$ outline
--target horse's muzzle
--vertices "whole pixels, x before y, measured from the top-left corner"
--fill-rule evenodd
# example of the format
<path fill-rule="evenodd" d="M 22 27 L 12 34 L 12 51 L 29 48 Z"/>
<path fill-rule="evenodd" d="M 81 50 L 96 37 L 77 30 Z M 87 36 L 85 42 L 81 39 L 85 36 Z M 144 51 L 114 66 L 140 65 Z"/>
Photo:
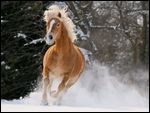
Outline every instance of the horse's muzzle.
<path fill-rule="evenodd" d="M 52 35 L 49 35 L 48 37 L 51 41 L 53 39 Z"/>
<path fill-rule="evenodd" d="M 53 39 L 52 35 L 47 35 L 49 36 L 45 36 L 44 38 L 46 42 L 48 45 L 52 45 L 54 43 L 54 39 Z"/>

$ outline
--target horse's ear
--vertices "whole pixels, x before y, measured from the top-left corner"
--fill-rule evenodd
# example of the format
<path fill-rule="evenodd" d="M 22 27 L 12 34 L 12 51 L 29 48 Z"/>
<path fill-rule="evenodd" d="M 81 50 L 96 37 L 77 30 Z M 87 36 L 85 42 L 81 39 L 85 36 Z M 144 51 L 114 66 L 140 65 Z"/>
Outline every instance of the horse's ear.
<path fill-rule="evenodd" d="M 61 13 L 59 11 L 58 16 L 59 17 L 61 18 Z"/>

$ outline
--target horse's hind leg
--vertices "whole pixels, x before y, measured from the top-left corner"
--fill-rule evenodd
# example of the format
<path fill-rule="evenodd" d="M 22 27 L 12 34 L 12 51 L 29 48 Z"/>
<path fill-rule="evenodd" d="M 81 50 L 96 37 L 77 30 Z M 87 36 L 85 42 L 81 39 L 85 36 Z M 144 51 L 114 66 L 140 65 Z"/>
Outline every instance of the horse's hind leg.
<path fill-rule="evenodd" d="M 50 81 L 48 77 L 47 77 L 43 79 L 43 86 L 44 90 L 43 88 L 42 102 L 43 105 L 48 105 L 47 94 L 48 86 L 50 85 Z"/>

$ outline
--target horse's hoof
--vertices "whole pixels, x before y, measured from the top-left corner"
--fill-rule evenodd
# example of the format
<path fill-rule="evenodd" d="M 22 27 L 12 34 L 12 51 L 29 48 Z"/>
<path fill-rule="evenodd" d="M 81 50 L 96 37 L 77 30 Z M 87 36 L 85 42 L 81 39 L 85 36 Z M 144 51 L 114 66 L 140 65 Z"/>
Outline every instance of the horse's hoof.
<path fill-rule="evenodd" d="M 47 106 L 48 104 L 48 102 L 46 101 L 42 101 L 40 105 Z"/>
<path fill-rule="evenodd" d="M 56 100 L 56 97 L 52 104 L 55 105 L 60 106 L 61 104 L 61 99 L 60 101 L 58 97 Z"/>

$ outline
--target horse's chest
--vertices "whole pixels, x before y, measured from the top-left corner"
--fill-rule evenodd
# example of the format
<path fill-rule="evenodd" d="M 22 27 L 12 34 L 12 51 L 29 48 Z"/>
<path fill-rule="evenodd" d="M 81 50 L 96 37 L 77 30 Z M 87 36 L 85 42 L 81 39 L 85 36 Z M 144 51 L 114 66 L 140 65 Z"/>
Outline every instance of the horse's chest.
<path fill-rule="evenodd" d="M 52 69 L 53 73 L 60 74 L 62 74 L 64 72 L 63 68 L 58 65 L 59 66 L 57 66 Z"/>
<path fill-rule="evenodd" d="M 64 69 L 59 66 L 55 66 L 57 67 L 54 67 L 51 69 L 50 76 L 59 77 L 63 76 L 65 71 L 63 70 Z"/>
<path fill-rule="evenodd" d="M 62 56 L 57 53 L 53 52 L 54 53 L 50 56 L 48 58 L 47 66 L 48 66 L 50 70 L 53 74 L 54 75 L 63 75 L 64 73 L 68 73 L 70 70 L 72 66 L 71 60 L 72 61 L 70 57 L 68 56 Z"/>
<path fill-rule="evenodd" d="M 55 78 L 63 77 L 65 74 L 70 72 L 70 68 L 67 66 L 60 63 L 62 62 L 58 62 L 55 66 L 51 68 L 51 74 L 50 75 Z"/>

